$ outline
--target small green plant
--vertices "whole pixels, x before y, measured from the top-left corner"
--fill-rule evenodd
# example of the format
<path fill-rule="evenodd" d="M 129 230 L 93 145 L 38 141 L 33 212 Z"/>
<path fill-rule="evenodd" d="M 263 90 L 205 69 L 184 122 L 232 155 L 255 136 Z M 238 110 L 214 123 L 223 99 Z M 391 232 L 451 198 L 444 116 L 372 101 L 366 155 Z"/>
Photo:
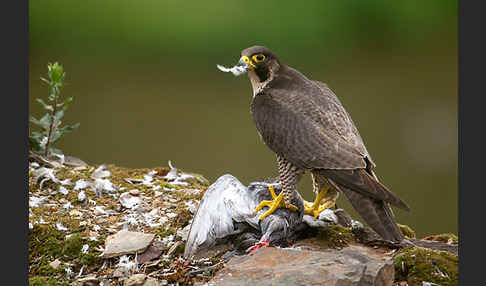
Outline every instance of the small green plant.
<path fill-rule="evenodd" d="M 33 131 L 29 137 L 30 149 L 34 152 L 47 156 L 52 153 L 62 154 L 61 150 L 52 147 L 52 145 L 60 139 L 62 135 L 70 132 L 79 127 L 79 123 L 68 125 L 61 127 L 61 121 L 67 108 L 73 102 L 73 97 L 69 97 L 61 101 L 61 97 L 60 93 L 64 83 L 65 73 L 62 66 L 56 62 L 53 64 L 48 62 L 48 79 L 42 78 L 41 76 L 41 80 L 47 83 L 49 92 L 48 99 L 48 103 L 44 102 L 40 97 L 36 99 L 43 107 L 48 112 L 39 120 L 29 115 L 29 121 L 42 129 L 39 131 Z"/>

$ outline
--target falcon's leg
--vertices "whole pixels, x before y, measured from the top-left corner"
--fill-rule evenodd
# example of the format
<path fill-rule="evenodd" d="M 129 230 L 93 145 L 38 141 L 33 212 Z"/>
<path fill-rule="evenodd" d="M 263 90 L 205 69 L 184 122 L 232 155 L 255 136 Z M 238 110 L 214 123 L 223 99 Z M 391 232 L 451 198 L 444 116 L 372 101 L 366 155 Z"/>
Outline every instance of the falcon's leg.
<path fill-rule="evenodd" d="M 272 201 L 264 200 L 257 206 L 255 211 L 257 212 L 263 208 L 264 206 L 268 206 L 270 208 L 265 213 L 261 215 L 259 219 L 262 220 L 267 216 L 271 214 L 278 208 L 287 208 L 293 211 L 297 211 L 297 207 L 291 203 L 291 202 L 294 197 L 294 192 L 296 192 L 296 186 L 300 179 L 303 172 L 294 166 L 289 162 L 278 156 L 277 157 L 278 165 L 279 169 L 280 181 L 282 185 L 282 190 L 278 196 L 275 193 L 272 186 L 270 184 L 268 187 L 272 196 Z"/>
<path fill-rule="evenodd" d="M 316 195 L 314 202 L 312 203 L 304 201 L 304 207 L 305 205 L 304 213 L 306 214 L 313 215 L 316 220 L 321 212 L 328 208 L 334 207 L 339 194 L 338 192 L 328 180 L 322 176 L 313 172 L 312 175 L 313 185 L 314 191 Z M 321 206 L 320 204 L 323 199 L 324 202 Z"/>

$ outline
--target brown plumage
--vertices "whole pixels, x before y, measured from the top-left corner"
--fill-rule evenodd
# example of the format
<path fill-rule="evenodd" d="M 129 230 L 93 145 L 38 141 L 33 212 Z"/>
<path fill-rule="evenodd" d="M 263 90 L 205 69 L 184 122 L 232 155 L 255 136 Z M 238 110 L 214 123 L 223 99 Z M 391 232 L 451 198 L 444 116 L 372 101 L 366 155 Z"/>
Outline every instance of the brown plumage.
<path fill-rule="evenodd" d="M 344 193 L 356 210 L 371 227 L 386 240 L 401 241 L 403 236 L 393 218 L 389 204 L 409 211 L 408 206 L 399 198 L 378 181 L 372 170 L 375 166 L 354 123 L 334 93 L 323 83 L 309 79 L 298 71 L 281 63 L 271 51 L 261 46 L 255 46 L 241 51 L 242 59 L 239 65 L 246 67 L 253 89 L 253 100 L 251 106 L 253 119 L 259 134 L 267 146 L 277 154 L 280 177 L 282 183 L 285 201 L 289 201 L 303 172 L 310 171 L 315 178 L 322 177 L 322 183 L 316 185 L 314 191 L 319 192 L 326 184 Z"/>

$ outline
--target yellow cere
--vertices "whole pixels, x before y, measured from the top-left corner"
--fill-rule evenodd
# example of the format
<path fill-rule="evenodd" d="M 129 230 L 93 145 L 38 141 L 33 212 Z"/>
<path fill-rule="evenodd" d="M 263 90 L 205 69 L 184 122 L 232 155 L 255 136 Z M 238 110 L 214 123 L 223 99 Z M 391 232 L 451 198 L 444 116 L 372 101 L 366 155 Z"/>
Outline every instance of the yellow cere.
<path fill-rule="evenodd" d="M 261 62 L 265 60 L 265 55 L 261 54 L 257 54 L 259 55 L 253 55 L 252 57 L 253 61 L 258 62 L 256 63 Z"/>
<path fill-rule="evenodd" d="M 252 61 L 246 56 L 242 56 L 240 60 L 241 60 L 246 64 L 248 64 L 253 67 L 256 67 Z"/>

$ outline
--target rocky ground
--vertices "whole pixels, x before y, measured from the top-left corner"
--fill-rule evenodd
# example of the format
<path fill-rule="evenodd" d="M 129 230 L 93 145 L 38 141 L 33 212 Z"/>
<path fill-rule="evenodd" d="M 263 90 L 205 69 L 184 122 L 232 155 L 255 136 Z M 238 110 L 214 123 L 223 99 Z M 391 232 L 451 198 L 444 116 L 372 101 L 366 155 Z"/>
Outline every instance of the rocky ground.
<path fill-rule="evenodd" d="M 458 285 L 457 237 L 450 234 L 432 236 L 415 241 L 413 231 L 408 228 L 407 235 L 418 247 L 398 249 L 390 245 L 374 243 L 369 228 L 359 229 L 337 225 L 330 228 L 317 230 L 287 247 L 272 247 L 261 249 L 251 256 L 234 254 L 228 246 L 216 247 L 197 259 L 185 260 L 182 255 L 193 215 L 204 192 L 210 184 L 203 176 L 171 167 L 132 169 L 109 165 L 90 166 L 78 159 L 70 157 L 47 160 L 34 156 L 29 159 L 29 285 L 121 285 L 125 286 L 186 285 L 440 285 Z"/>

